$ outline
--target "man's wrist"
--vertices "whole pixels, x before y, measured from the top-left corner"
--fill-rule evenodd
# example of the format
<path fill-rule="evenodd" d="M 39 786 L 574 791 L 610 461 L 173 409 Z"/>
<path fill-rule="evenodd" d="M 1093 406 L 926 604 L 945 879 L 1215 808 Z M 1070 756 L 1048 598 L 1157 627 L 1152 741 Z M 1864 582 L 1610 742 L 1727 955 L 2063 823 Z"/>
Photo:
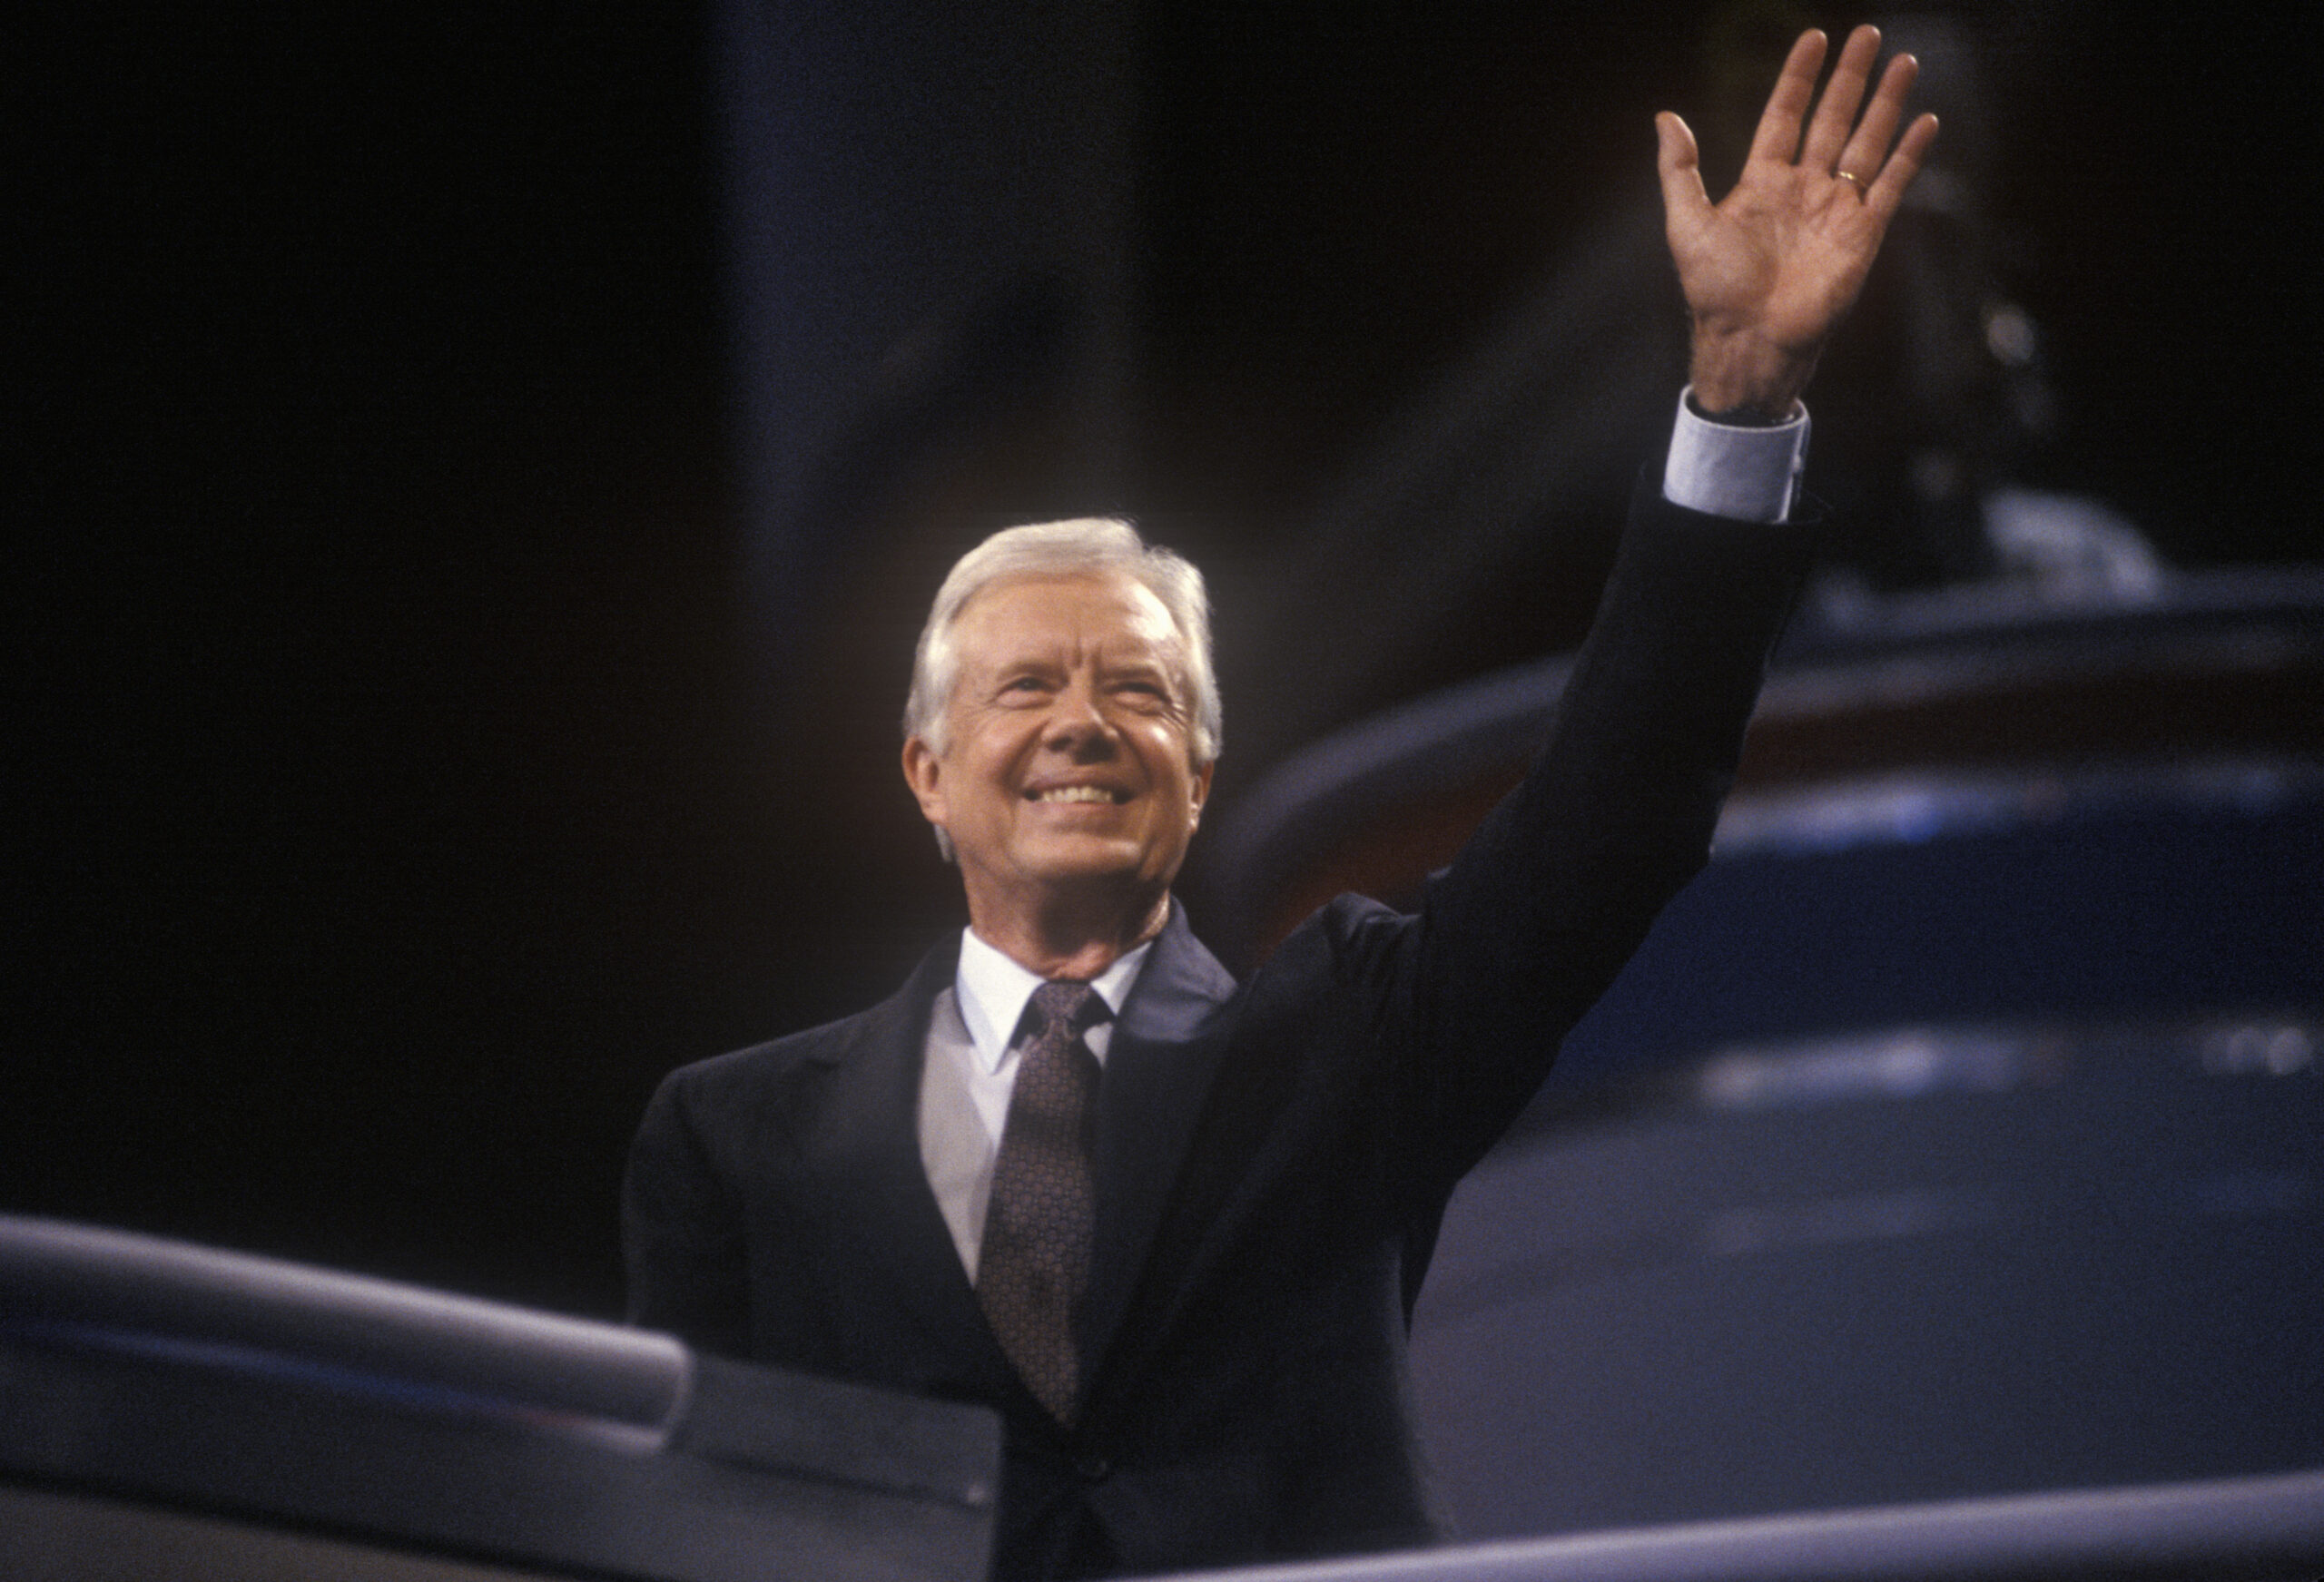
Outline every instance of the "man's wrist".
<path fill-rule="evenodd" d="M 1763 428 L 1781 427 L 1798 420 L 1804 412 L 1803 404 L 1794 397 L 1781 411 L 1768 412 L 1748 403 L 1719 409 L 1710 408 L 1690 385 L 1683 397 L 1689 414 L 1708 423 L 1727 427 Z"/>
<path fill-rule="evenodd" d="M 1752 333 L 1722 333 L 1698 319 L 1692 341 L 1689 382 L 1697 410 L 1710 420 L 1736 427 L 1770 427 L 1791 420 L 1816 363 L 1814 353 L 1801 357 Z"/>

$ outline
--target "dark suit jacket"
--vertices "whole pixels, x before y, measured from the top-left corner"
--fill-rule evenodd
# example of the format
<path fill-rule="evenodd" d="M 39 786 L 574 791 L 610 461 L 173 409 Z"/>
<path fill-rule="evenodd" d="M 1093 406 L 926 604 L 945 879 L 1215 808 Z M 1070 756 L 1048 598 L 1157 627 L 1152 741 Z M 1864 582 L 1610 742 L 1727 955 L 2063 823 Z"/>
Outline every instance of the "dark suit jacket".
<path fill-rule="evenodd" d="M 1348 896 L 1323 909 L 1238 987 L 1174 914 L 1122 1011 L 1100 1087 L 1098 1239 L 1083 1335 L 1087 1363 L 1079 1425 L 1062 1431 L 1025 1390 L 985 1325 L 926 1181 L 914 1110 L 929 1007 L 953 975 L 957 944 L 932 952 L 899 995 L 855 1017 L 678 1070 L 655 1096 L 634 1149 L 625 1205 L 634 1319 L 718 1352 L 1000 1408 L 1008 1441 L 997 1575 L 1174 1568 L 1425 1542 L 1437 1533 L 1415 1458 L 1405 1374 L 1405 1325 L 1448 1194 L 1534 1092 L 1561 1037 L 1627 959 L 1662 904 L 1701 865 L 1768 650 L 1805 563 L 1805 532 L 1698 516 L 1647 496 L 1635 510 L 1616 572 L 1542 755 L 1409 916 Z"/>

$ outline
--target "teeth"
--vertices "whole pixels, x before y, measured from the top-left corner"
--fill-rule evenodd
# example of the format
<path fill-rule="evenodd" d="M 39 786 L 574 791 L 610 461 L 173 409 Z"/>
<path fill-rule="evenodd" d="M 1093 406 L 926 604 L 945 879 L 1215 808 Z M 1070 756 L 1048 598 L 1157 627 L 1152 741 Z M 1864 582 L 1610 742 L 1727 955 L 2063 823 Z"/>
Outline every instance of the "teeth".
<path fill-rule="evenodd" d="M 1110 803 L 1116 801 L 1113 793 L 1101 787 L 1092 786 L 1070 786 L 1046 789 L 1036 793 L 1033 800 L 1039 802 L 1071 802 Z"/>

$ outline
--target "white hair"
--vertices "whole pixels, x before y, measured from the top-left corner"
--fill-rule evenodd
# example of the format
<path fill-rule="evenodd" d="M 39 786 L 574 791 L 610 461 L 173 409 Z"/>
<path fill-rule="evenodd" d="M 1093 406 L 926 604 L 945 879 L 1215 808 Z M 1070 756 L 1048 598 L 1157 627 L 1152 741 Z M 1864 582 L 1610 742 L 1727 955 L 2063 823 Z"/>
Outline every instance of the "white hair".
<path fill-rule="evenodd" d="M 1007 528 L 986 538 L 955 563 L 938 591 L 919 641 L 901 726 L 906 739 L 917 737 L 940 755 L 946 748 L 948 707 L 959 664 L 953 635 L 962 611 L 977 594 L 1000 582 L 1025 577 L 1125 574 L 1153 593 L 1166 608 L 1182 641 L 1185 687 L 1193 706 L 1188 745 L 1196 766 L 1215 762 L 1222 748 L 1222 710 L 1214 672 L 1207 595 L 1201 574 L 1191 563 L 1167 548 L 1147 545 L 1128 522 L 1112 518 L 1078 518 Z M 950 845 L 940 829 L 937 841 L 950 858 Z"/>

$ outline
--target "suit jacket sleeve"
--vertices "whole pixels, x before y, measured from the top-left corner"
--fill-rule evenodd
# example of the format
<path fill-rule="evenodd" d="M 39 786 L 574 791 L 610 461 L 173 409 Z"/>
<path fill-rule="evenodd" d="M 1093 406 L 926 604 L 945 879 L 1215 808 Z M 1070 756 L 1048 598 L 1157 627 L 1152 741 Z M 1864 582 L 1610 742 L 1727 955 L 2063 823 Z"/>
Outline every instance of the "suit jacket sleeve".
<path fill-rule="evenodd" d="M 1383 952 L 1368 968 L 1385 992 L 1379 1007 L 1395 1030 L 1376 1046 L 1389 1068 L 1378 1089 L 1391 1106 L 1381 1116 L 1426 1200 L 1439 1200 L 1496 1138 L 1538 1086 L 1563 1035 L 1590 1007 L 1635 950 L 1663 906 L 1703 866 L 1770 651 L 1797 595 L 1816 533 L 1813 526 L 1747 524 L 1693 512 L 1663 501 L 1650 473 L 1643 479 L 1600 610 L 1571 673 L 1550 737 L 1523 781 L 1485 820 L 1452 867 L 1431 880 L 1415 919 L 1348 919 L 1350 947 Z"/>

